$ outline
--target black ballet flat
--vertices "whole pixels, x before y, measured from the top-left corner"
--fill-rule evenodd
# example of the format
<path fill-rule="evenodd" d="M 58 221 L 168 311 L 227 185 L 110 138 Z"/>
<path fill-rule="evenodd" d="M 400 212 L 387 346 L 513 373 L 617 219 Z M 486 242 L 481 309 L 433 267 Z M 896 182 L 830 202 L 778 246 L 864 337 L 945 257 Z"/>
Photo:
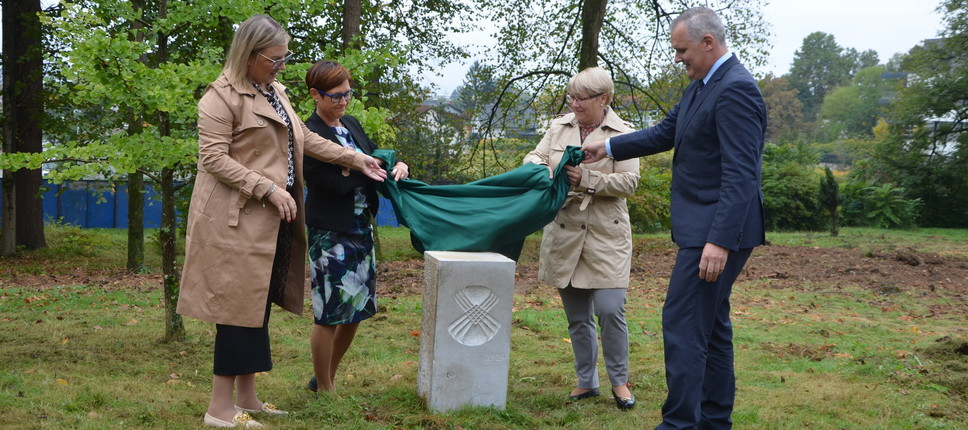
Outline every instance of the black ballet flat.
<path fill-rule="evenodd" d="M 311 391 L 313 392 L 317 392 L 318 390 L 318 382 L 316 376 L 312 376 L 308 382 L 307 384 L 307 388 Z"/>
<path fill-rule="evenodd" d="M 585 399 L 593 397 L 597 397 L 600 396 L 600 391 L 596 388 L 590 390 L 580 394 L 574 395 L 570 395 L 566 398 L 570 401 L 573 401 Z"/>
<path fill-rule="evenodd" d="M 635 399 L 634 395 L 627 398 L 618 396 L 613 390 L 612 392 L 614 400 L 615 400 L 617 408 L 621 410 L 628 410 L 634 408 L 635 404 Z"/>

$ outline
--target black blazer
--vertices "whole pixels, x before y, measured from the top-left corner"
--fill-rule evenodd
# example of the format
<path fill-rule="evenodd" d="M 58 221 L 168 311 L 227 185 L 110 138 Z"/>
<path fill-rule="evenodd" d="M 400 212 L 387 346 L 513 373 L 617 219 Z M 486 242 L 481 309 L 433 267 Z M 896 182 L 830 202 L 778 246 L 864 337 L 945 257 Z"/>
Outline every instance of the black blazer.
<path fill-rule="evenodd" d="M 377 213 L 379 203 L 375 183 L 359 171 L 346 169 L 341 166 L 320 161 L 304 155 L 304 165 L 303 174 L 308 193 L 306 199 L 306 222 L 308 226 L 341 232 L 346 232 L 353 228 L 355 189 L 361 186 L 365 187 L 369 215 L 373 216 Z M 369 155 L 377 148 L 374 142 L 365 134 L 359 121 L 354 116 L 344 115 L 340 120 L 344 127 L 348 129 L 355 143 L 364 153 Z M 314 112 L 305 122 L 308 129 L 333 142 L 339 142 L 331 128 Z"/>

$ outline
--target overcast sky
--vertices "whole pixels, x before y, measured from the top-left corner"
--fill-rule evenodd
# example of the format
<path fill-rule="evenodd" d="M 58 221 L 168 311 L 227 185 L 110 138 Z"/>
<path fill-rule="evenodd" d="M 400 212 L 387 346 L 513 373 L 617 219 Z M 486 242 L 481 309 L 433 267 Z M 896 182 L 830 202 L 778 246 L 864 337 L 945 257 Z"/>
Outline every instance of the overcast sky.
<path fill-rule="evenodd" d="M 896 53 L 905 53 L 925 39 L 936 37 L 942 27 L 940 15 L 933 12 L 941 0 L 771 0 L 764 10 L 764 18 L 772 27 L 772 48 L 769 63 L 763 70 L 753 70 L 760 73 L 772 72 L 778 76 L 788 72 L 796 50 L 800 48 L 805 37 L 812 32 L 821 31 L 832 35 L 841 47 L 864 51 L 872 49 L 877 51 L 881 63 L 885 63 Z M 462 82 L 470 63 L 446 66 L 443 70 L 445 76 L 431 80 L 439 87 L 437 94 L 448 95 Z"/>
<path fill-rule="evenodd" d="M 905 53 L 925 39 L 936 37 L 942 28 L 941 15 L 934 12 L 940 0 L 774 0 L 764 9 L 764 19 L 772 25 L 773 48 L 768 67 L 762 72 L 772 72 L 778 75 L 787 73 L 794 57 L 794 52 L 800 48 L 805 37 L 812 32 L 819 31 L 833 35 L 840 46 L 861 51 L 872 49 L 876 51 L 882 64 L 899 52 Z"/>

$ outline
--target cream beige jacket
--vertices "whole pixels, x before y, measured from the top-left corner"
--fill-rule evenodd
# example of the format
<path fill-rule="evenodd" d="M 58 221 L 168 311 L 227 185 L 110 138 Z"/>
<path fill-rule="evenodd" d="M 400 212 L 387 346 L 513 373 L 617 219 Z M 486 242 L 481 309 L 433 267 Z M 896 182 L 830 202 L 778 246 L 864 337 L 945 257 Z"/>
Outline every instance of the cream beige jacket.
<path fill-rule="evenodd" d="M 570 285 L 577 288 L 628 288 L 632 250 L 631 231 L 626 199 L 634 193 L 639 180 L 639 163 L 637 158 L 621 161 L 606 158 L 595 163 L 579 165 L 583 170 L 580 184 L 572 187 L 567 200 L 554 221 L 544 228 L 540 251 L 539 280 L 559 288 L 564 288 Z M 524 162 L 546 164 L 553 170 L 560 162 L 567 145 L 581 146 L 579 128 L 572 112 L 552 121 L 549 129 L 537 147 L 524 158 Z M 633 131 L 632 127 L 609 109 L 601 127 L 586 137 L 586 141 L 600 140 Z"/>

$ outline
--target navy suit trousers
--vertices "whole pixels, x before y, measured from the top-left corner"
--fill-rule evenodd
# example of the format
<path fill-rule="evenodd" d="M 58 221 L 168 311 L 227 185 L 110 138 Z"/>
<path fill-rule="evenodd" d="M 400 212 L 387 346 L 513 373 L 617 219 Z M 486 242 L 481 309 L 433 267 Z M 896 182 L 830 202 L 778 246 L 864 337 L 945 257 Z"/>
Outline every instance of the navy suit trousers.
<path fill-rule="evenodd" d="M 735 379 L 733 365 L 732 329 L 729 316 L 731 287 L 751 254 L 752 248 L 729 252 L 724 271 L 715 282 L 707 282 L 699 278 L 699 264 L 703 248 L 681 248 L 678 253 L 671 277 L 662 316 L 668 396 L 662 408 L 663 421 L 656 429 L 731 429 L 731 416 L 735 395 Z"/>

